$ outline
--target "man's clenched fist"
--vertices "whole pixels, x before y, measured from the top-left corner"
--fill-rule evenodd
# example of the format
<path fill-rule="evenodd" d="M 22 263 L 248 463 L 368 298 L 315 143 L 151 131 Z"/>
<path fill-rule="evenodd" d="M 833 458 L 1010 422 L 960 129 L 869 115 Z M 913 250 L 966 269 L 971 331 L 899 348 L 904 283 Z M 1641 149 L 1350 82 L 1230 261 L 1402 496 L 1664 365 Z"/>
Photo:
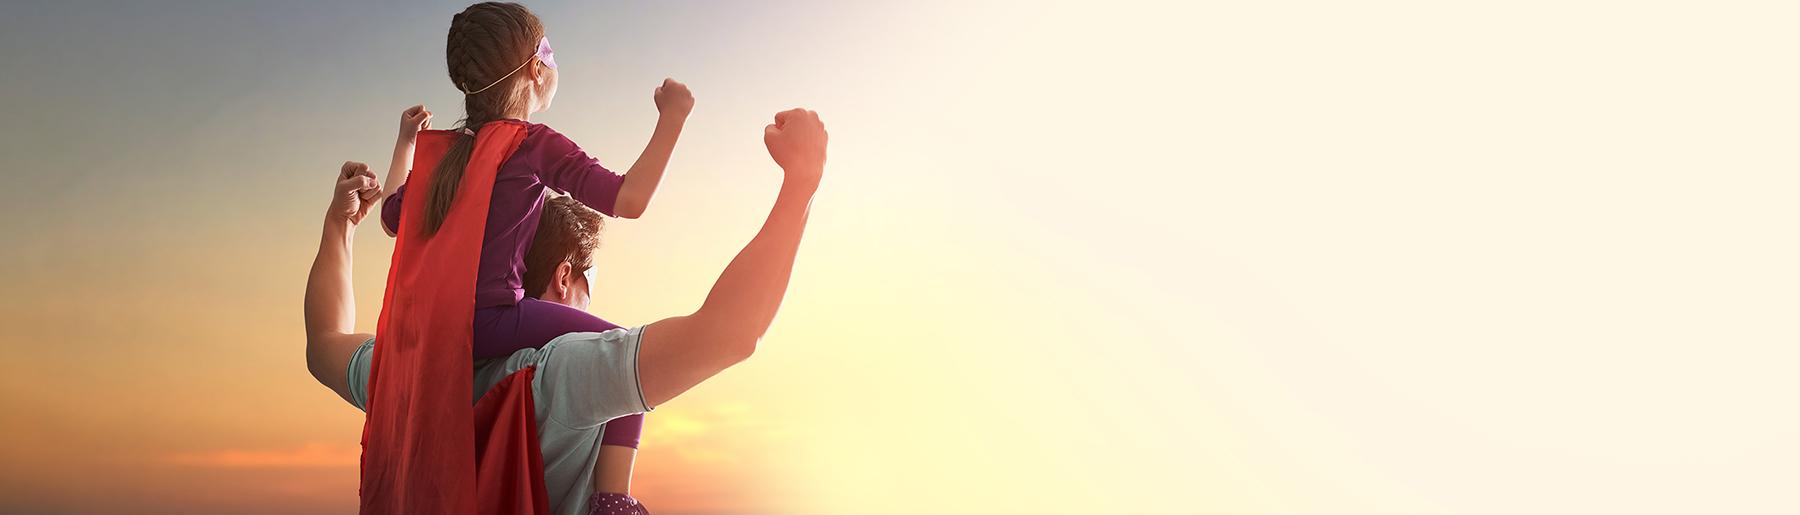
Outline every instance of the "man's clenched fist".
<path fill-rule="evenodd" d="M 380 195 L 381 188 L 375 174 L 364 163 L 347 161 L 340 170 L 329 212 L 330 216 L 339 218 L 353 225 L 360 223 L 376 202 Z"/>
<path fill-rule="evenodd" d="M 771 156 L 784 170 L 788 181 L 803 181 L 816 184 L 820 177 L 825 162 L 828 135 L 816 113 L 802 108 L 797 108 L 775 114 L 775 122 L 765 127 L 764 139 Z"/>

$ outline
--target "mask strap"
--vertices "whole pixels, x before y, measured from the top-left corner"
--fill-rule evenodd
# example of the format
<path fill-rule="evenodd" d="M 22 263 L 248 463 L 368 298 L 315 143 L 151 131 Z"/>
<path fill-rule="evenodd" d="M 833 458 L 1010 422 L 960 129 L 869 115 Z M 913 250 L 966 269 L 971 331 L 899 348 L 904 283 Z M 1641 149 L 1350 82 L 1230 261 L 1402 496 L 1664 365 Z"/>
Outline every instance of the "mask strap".
<path fill-rule="evenodd" d="M 529 59 L 513 70 L 487 86 L 477 90 L 471 91 L 463 90 L 468 95 L 472 95 L 480 93 L 493 87 L 520 70 L 526 65 L 530 64 L 535 57 Z"/>
<path fill-rule="evenodd" d="M 474 95 L 490 89 L 533 62 L 533 60 L 543 60 L 543 56 L 547 53 L 548 49 L 547 37 L 541 38 L 536 52 L 524 62 L 513 70 L 509 72 L 487 86 L 477 90 L 471 91 L 464 89 L 459 85 L 459 90 L 462 90 L 467 95 Z M 545 61 L 548 66 L 553 69 L 555 68 L 553 61 Z"/>

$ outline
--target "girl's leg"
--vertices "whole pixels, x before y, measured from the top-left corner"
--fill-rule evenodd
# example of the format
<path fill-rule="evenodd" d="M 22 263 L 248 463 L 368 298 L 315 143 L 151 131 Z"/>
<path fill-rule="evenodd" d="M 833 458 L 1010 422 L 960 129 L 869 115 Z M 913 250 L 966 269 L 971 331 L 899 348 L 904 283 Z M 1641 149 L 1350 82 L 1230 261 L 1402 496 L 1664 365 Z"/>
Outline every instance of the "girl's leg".
<path fill-rule="evenodd" d="M 505 357 L 521 349 L 541 347 L 556 337 L 573 332 L 602 332 L 620 327 L 584 311 L 563 305 L 527 297 L 514 305 L 477 309 L 474 315 L 472 355 L 475 360 Z"/>
<path fill-rule="evenodd" d="M 644 418 L 644 414 L 633 414 L 606 422 L 600 441 L 601 446 L 595 463 L 594 478 L 594 488 L 597 493 L 629 494 L 633 470 Z"/>
<path fill-rule="evenodd" d="M 634 449 L 639 447 L 643 423 L 642 413 L 619 418 L 606 422 L 603 432 L 601 445 L 628 447 Z"/>

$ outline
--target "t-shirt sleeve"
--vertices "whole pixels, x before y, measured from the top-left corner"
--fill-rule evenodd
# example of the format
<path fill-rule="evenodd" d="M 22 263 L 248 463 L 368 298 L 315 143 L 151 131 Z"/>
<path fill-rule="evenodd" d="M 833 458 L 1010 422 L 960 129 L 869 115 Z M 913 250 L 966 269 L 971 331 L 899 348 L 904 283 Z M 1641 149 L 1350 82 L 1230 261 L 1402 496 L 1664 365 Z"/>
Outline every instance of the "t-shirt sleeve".
<path fill-rule="evenodd" d="M 407 191 L 407 185 L 403 184 L 384 200 L 382 201 L 381 214 L 381 222 L 388 232 L 393 233 L 398 233 L 399 229 L 399 221 L 402 209 L 401 207 L 405 192 Z"/>
<path fill-rule="evenodd" d="M 582 204 L 613 217 L 616 201 L 625 177 L 607 169 L 568 138 L 547 127 L 542 126 L 531 149 L 532 157 L 538 160 L 538 179 L 546 186 L 558 192 L 568 194 Z"/>
<path fill-rule="evenodd" d="M 371 370 L 374 339 L 370 338 L 361 345 L 354 351 L 348 364 L 345 376 L 351 403 L 360 410 L 366 410 L 366 404 L 368 396 L 368 386 Z"/>
<path fill-rule="evenodd" d="M 596 333 L 571 333 L 557 338 L 544 346 L 534 383 L 536 403 L 548 405 L 547 419 L 573 429 L 591 428 L 623 416 L 651 411 L 643 396 L 637 368 L 638 350 L 643 327 L 618 329 Z"/>

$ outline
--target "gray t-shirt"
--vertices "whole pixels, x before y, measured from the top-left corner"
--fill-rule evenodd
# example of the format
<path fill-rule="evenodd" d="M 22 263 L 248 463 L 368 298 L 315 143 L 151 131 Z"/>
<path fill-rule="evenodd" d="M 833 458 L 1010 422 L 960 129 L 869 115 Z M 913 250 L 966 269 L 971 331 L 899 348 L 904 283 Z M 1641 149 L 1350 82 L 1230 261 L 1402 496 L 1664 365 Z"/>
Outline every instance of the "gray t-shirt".
<path fill-rule="evenodd" d="M 637 369 L 637 356 L 643 327 L 594 333 L 570 333 L 552 340 L 539 349 L 522 349 L 505 358 L 479 364 L 473 376 L 474 397 L 471 402 L 507 376 L 532 365 L 538 367 L 532 382 L 546 487 L 553 512 L 571 514 L 586 513 L 593 490 L 593 476 L 605 423 L 615 418 L 651 411 L 643 396 Z M 370 339 L 355 350 L 346 373 L 351 401 L 359 410 L 365 407 L 374 340 Z"/>

